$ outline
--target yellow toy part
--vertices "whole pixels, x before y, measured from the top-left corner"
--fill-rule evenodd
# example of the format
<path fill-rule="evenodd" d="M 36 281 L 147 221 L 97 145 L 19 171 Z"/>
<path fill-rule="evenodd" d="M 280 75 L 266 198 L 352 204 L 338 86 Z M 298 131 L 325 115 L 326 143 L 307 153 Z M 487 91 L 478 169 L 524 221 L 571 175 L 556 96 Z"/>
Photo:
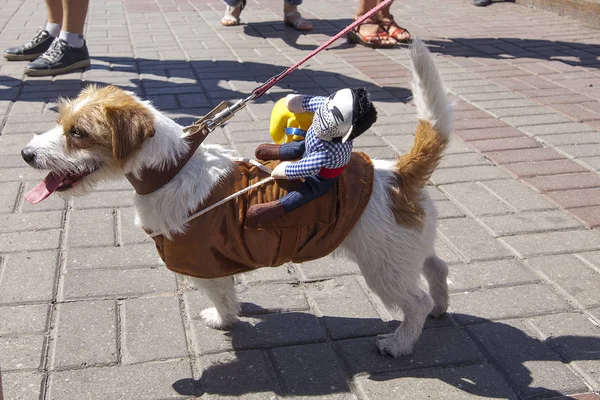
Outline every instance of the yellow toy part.
<path fill-rule="evenodd" d="M 312 123 L 313 117 L 313 113 L 310 112 L 296 113 L 291 112 L 287 107 L 285 97 L 276 102 L 271 113 L 270 120 L 270 134 L 274 142 L 278 144 L 288 143 L 292 141 L 304 140 L 304 136 L 286 134 L 286 128 L 298 128 L 307 131 Z"/>

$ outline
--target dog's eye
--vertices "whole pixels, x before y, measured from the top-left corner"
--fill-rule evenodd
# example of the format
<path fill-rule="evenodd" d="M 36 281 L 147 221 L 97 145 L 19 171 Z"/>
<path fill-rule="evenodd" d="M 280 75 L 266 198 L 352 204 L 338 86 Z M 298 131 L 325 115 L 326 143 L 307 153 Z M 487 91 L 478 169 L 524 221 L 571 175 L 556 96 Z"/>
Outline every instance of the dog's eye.
<path fill-rule="evenodd" d="M 84 132 L 78 128 L 74 128 L 69 131 L 69 135 L 73 138 L 82 138 L 86 136 Z"/>

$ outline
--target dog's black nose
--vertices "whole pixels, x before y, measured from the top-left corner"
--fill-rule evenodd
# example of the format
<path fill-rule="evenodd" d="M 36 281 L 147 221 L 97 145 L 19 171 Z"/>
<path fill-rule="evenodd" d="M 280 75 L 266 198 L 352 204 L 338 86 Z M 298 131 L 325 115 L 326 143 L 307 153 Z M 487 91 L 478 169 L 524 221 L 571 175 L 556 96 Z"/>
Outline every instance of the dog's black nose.
<path fill-rule="evenodd" d="M 35 158 L 35 152 L 33 148 L 31 147 L 26 147 L 22 149 L 21 153 L 22 157 L 27 163 L 32 163 Z"/>

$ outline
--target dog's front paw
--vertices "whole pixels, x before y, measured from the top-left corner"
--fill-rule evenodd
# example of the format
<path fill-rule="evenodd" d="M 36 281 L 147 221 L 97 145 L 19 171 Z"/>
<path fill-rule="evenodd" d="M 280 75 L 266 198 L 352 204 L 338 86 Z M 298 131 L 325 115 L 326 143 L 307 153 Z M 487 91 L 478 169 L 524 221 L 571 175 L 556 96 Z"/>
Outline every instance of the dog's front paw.
<path fill-rule="evenodd" d="M 446 302 L 445 304 L 436 304 L 430 314 L 428 315 L 434 318 L 437 318 L 443 315 L 447 312 L 447 310 L 448 306 Z"/>
<path fill-rule="evenodd" d="M 207 326 L 216 329 L 227 329 L 237 321 L 237 317 L 235 315 L 231 316 L 224 316 L 218 312 L 218 310 L 214 307 L 208 308 L 200 312 L 201 317 Z"/>
<path fill-rule="evenodd" d="M 403 344 L 402 342 L 395 333 L 386 334 L 378 335 L 376 342 L 376 345 L 381 355 L 386 355 L 388 354 L 396 358 L 405 355 L 412 353 L 413 345 Z"/>

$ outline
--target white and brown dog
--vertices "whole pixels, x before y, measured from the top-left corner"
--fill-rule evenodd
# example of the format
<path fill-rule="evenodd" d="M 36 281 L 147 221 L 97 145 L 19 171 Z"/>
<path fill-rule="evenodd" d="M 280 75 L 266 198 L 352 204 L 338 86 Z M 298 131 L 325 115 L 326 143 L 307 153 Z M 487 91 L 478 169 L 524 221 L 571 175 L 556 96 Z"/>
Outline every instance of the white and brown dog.
<path fill-rule="evenodd" d="M 422 42 L 416 40 L 410 52 L 413 72 L 413 96 L 420 122 L 412 151 L 394 161 L 376 160 L 372 195 L 364 212 L 336 253 L 357 262 L 370 289 L 392 310 L 402 309 L 404 321 L 396 331 L 379 337 L 376 344 L 381 352 L 397 356 L 410 353 L 419 336 L 428 315 L 440 316 L 448 307 L 447 264 L 434 253 L 437 211 L 424 186 L 440 160 L 452 129 L 453 113 L 444 87 L 430 53 Z M 86 194 L 100 181 L 121 177 L 125 174 L 137 177 L 143 169 L 159 169 L 167 167 L 188 150 L 188 143 L 180 139 L 185 135 L 182 127 L 162 114 L 149 103 L 113 86 L 101 88 L 91 86 L 82 91 L 78 98 L 60 103 L 57 127 L 35 136 L 22 151 L 22 156 L 28 164 L 37 169 L 51 170 L 46 179 L 27 195 L 28 201 L 39 202 L 55 191 L 65 196 Z M 169 237 L 186 231 L 186 219 L 211 193 L 216 184 L 228 174 L 233 162 L 234 152 L 217 145 L 201 145 L 181 170 L 163 187 L 147 195 L 135 195 L 138 223 L 146 229 Z M 206 293 L 216 307 L 202 311 L 203 320 L 211 327 L 224 328 L 236 321 L 239 306 L 232 277 L 209 279 L 191 278 L 192 282 Z M 421 275 L 427 279 L 428 291 L 420 286 Z"/>

